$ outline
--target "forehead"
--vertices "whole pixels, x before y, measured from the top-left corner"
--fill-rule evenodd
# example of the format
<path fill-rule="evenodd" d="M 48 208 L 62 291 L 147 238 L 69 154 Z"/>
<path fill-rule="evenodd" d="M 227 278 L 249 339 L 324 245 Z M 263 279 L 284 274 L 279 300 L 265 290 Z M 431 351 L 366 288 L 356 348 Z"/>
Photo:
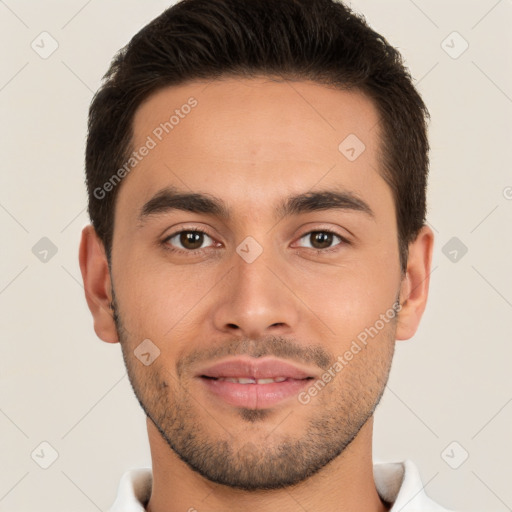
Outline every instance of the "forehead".
<path fill-rule="evenodd" d="M 207 82 L 194 82 L 164 88 L 150 96 L 139 108 L 134 116 L 132 146 L 135 151 L 151 146 L 125 179 L 128 190 L 119 196 L 129 196 L 130 203 L 145 201 L 165 185 L 171 184 L 190 191 L 207 191 L 220 197 L 238 199 L 250 197 L 266 201 L 285 192 L 302 192 L 318 184 L 323 188 L 342 186 L 353 192 L 366 196 L 378 193 L 374 185 L 387 186 L 378 173 L 380 144 L 379 117 L 373 102 L 358 91 L 343 91 L 312 82 L 274 81 L 267 77 L 248 79 L 229 78 Z"/>
<path fill-rule="evenodd" d="M 379 118 L 372 101 L 357 91 L 343 91 L 312 82 L 275 81 L 264 77 L 249 79 L 228 78 L 209 82 L 194 82 L 178 86 L 167 87 L 150 96 L 138 109 L 133 120 L 135 145 L 143 143 L 146 135 L 153 133 L 158 138 L 160 125 L 171 120 L 172 131 L 160 133 L 164 137 L 171 134 L 186 148 L 193 145 L 197 156 L 224 157 L 229 149 L 215 143 L 220 139 L 225 143 L 236 142 L 237 156 L 262 157 L 269 156 L 274 160 L 276 146 L 288 157 L 311 154 L 317 159 L 319 150 L 326 151 L 324 157 L 326 161 L 338 156 L 338 145 L 342 138 L 352 133 L 360 136 L 368 146 L 375 134 L 366 133 L 375 129 Z M 252 134 L 252 139 L 243 139 L 246 134 Z M 189 109 L 186 103 L 198 103 Z"/>

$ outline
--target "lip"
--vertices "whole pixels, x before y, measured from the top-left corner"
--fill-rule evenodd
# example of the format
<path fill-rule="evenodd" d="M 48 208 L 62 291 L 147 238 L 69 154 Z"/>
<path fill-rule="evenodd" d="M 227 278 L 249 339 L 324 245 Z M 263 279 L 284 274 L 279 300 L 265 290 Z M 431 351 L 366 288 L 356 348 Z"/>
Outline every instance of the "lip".
<path fill-rule="evenodd" d="M 255 360 L 254 358 L 235 358 L 215 364 L 200 371 L 195 375 L 210 394 L 233 406 L 254 409 L 262 409 L 271 407 L 298 394 L 303 387 L 308 386 L 315 375 L 312 371 L 275 358 L 263 358 Z M 215 380 L 222 378 L 249 378 L 254 379 L 285 378 L 286 380 L 279 382 L 261 384 L 257 383 L 242 384 L 223 380 Z"/>
<path fill-rule="evenodd" d="M 282 377 L 298 380 L 316 376 L 310 369 L 300 367 L 280 359 L 272 358 L 245 358 L 239 357 L 220 362 L 211 366 L 199 370 L 196 375 L 200 377 L 204 376 L 218 378 L 224 377 L 229 378 L 243 377 L 256 379 L 275 378 Z"/>

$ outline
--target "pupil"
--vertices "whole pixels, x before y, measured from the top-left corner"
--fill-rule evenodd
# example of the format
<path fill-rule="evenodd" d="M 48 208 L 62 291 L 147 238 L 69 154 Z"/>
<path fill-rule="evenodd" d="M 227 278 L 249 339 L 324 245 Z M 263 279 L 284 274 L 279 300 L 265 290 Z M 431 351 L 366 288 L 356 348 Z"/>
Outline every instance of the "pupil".
<path fill-rule="evenodd" d="M 312 245 L 316 248 L 323 248 L 328 247 L 331 245 L 332 241 L 332 236 L 334 236 L 330 233 L 322 232 L 316 232 L 312 234 L 313 238 L 313 240 Z"/>
<path fill-rule="evenodd" d="M 180 236 L 180 241 L 184 247 L 191 249 L 199 248 L 202 244 L 203 240 L 202 241 L 203 234 L 196 232 L 183 232 Z"/>

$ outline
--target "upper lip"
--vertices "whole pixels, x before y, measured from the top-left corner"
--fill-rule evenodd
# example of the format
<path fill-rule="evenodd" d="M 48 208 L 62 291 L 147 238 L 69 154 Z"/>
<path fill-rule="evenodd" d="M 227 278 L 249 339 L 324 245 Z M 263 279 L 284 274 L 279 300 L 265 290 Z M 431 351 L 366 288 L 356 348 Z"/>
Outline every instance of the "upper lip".
<path fill-rule="evenodd" d="M 313 374 L 308 370 L 299 367 L 286 361 L 274 358 L 242 358 L 238 357 L 220 362 L 208 367 L 201 369 L 197 374 L 198 377 L 228 378 L 250 378 L 255 379 L 276 378 L 283 377 L 293 379 L 301 379 L 312 378 Z"/>

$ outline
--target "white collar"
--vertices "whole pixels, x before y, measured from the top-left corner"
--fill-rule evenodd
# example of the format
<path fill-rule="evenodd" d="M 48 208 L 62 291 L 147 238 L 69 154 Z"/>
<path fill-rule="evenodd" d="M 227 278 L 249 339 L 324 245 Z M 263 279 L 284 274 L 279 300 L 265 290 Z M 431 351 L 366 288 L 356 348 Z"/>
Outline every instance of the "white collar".
<path fill-rule="evenodd" d="M 417 468 L 411 460 L 407 459 L 402 462 L 378 462 L 373 465 L 374 480 L 377 491 L 382 499 L 393 504 L 390 512 L 441 512 L 451 512 L 432 501 L 426 494 Z M 117 498 L 108 512 L 145 512 L 145 507 L 151 495 L 152 479 L 152 471 L 150 467 L 127 470 L 122 476 L 119 484 Z"/>

